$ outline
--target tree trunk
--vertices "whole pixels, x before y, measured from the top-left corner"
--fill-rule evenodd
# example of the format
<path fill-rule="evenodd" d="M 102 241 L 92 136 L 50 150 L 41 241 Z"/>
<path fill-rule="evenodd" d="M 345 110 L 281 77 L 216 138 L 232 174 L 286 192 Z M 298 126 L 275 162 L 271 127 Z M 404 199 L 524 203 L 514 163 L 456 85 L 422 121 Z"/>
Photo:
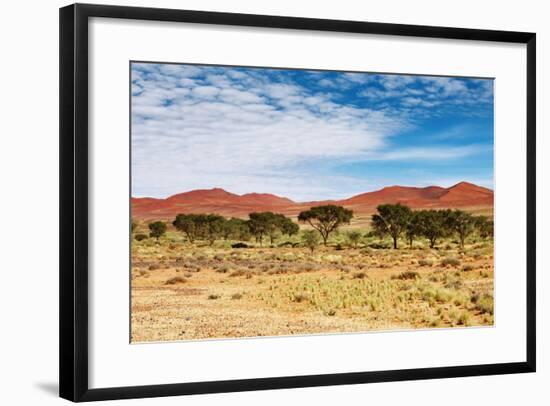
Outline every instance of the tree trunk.
<path fill-rule="evenodd" d="M 393 240 L 393 248 L 396 249 L 397 249 L 397 237 L 394 237 Z"/>

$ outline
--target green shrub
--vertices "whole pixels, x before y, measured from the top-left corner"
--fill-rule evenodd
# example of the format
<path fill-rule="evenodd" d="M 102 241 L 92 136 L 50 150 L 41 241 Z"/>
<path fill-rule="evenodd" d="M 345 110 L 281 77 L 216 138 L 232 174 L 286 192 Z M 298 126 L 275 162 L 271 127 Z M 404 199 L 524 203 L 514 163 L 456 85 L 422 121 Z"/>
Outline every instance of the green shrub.
<path fill-rule="evenodd" d="M 146 239 L 149 237 L 145 234 L 136 234 L 134 238 L 136 239 L 134 240 L 141 241 Z"/>

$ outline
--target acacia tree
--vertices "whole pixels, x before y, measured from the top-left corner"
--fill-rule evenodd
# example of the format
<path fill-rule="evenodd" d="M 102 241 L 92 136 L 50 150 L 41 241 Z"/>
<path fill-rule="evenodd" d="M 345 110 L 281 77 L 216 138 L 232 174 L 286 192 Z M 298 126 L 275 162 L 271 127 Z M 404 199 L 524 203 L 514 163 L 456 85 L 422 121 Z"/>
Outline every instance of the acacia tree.
<path fill-rule="evenodd" d="M 219 215 L 211 214 L 178 214 L 173 223 L 174 227 L 185 234 L 190 242 L 192 243 L 197 239 L 207 240 L 212 245 L 216 239 L 222 236 L 226 221 L 225 218 Z"/>
<path fill-rule="evenodd" d="M 279 228 L 282 234 L 291 237 L 292 235 L 296 235 L 299 231 L 299 225 L 295 223 L 289 218 L 281 214 L 276 214 L 277 219 Z"/>
<path fill-rule="evenodd" d="M 438 239 L 445 237 L 450 233 L 447 224 L 447 219 L 449 216 L 450 210 L 423 210 L 415 213 L 416 223 L 420 234 L 429 240 L 430 248 L 434 248 Z"/>
<path fill-rule="evenodd" d="M 349 223 L 353 216 L 353 211 L 336 205 L 327 205 L 321 206 L 313 207 L 306 211 L 301 212 L 298 217 L 298 221 L 307 223 L 312 227 L 319 232 L 323 240 L 323 244 L 326 246 L 329 235 L 340 226 L 343 224 L 349 224 Z"/>
<path fill-rule="evenodd" d="M 269 212 L 254 212 L 249 214 L 249 219 L 248 224 L 251 234 L 255 236 L 257 243 L 258 241 L 262 247 L 264 236 L 268 235 L 272 231 L 273 213 Z"/>
<path fill-rule="evenodd" d="M 199 228 L 201 236 L 206 240 L 207 240 L 211 246 L 215 241 L 217 239 L 221 237 L 224 229 L 226 221 L 225 218 L 219 215 L 211 214 L 199 216 L 200 222 L 200 226 Z"/>
<path fill-rule="evenodd" d="M 447 227 L 458 235 L 460 242 L 461 248 L 464 248 L 464 244 L 467 237 L 472 234 L 475 229 L 476 220 L 472 214 L 459 210 L 452 211 L 448 211 L 446 218 L 446 223 Z"/>
<path fill-rule="evenodd" d="M 192 244 L 198 237 L 199 232 L 198 228 L 198 224 L 197 217 L 200 215 L 192 214 L 178 214 L 173 222 L 173 226 L 178 230 L 184 234 Z"/>
<path fill-rule="evenodd" d="M 373 215 L 371 223 L 375 231 L 380 235 L 390 235 L 393 240 L 393 248 L 398 249 L 398 238 L 405 232 L 411 218 L 412 212 L 410 208 L 399 203 L 397 204 L 383 204 L 378 206 L 377 209 L 378 213 Z"/>
<path fill-rule="evenodd" d="M 412 212 L 408 223 L 405 230 L 405 235 L 409 243 L 409 248 L 412 248 L 414 240 L 418 236 L 422 235 L 422 228 L 420 212 Z"/>
<path fill-rule="evenodd" d="M 156 238 L 157 242 L 161 236 L 165 234 L 167 227 L 165 223 L 161 221 L 156 221 L 154 222 L 148 224 L 148 225 L 150 232 L 150 237 L 155 238 Z"/>
<path fill-rule="evenodd" d="M 222 232 L 223 239 L 247 240 L 250 238 L 249 227 L 247 221 L 239 218 L 231 218 L 225 222 Z"/>
<path fill-rule="evenodd" d="M 474 217 L 475 225 L 481 238 L 485 239 L 491 237 L 493 237 L 494 233 L 494 221 L 486 216 L 481 215 Z"/>
<path fill-rule="evenodd" d="M 278 217 L 282 215 L 275 214 L 271 212 L 267 212 L 266 217 L 265 215 L 265 220 L 267 224 L 267 233 L 270 240 L 270 244 L 274 244 L 275 240 L 280 236 L 281 232 L 281 225 L 282 223 L 280 217 Z"/>
<path fill-rule="evenodd" d="M 299 229 L 298 225 L 294 223 L 291 219 L 281 214 L 276 214 L 272 212 L 255 212 L 249 214 L 248 226 L 251 234 L 255 236 L 257 241 L 262 245 L 263 239 L 267 235 L 270 239 L 270 243 L 273 244 L 278 235 L 283 234 L 290 236 L 298 233 Z"/>

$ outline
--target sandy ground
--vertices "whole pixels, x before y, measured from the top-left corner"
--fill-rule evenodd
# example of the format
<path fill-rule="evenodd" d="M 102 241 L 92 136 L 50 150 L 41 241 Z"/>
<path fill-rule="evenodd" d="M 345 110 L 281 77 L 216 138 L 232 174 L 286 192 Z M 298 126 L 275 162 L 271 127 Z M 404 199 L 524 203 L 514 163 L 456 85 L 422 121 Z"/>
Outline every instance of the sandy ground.
<path fill-rule="evenodd" d="M 132 272 L 132 303 L 131 326 L 132 342 L 313 334 L 322 333 L 353 332 L 386 329 L 398 329 L 486 325 L 493 324 L 492 307 L 493 276 L 492 255 L 481 255 L 472 249 L 472 256 L 463 254 L 458 265 L 442 266 L 440 262 L 448 253 L 428 253 L 424 250 L 387 250 L 366 254 L 359 249 L 350 249 L 336 254 L 329 249 L 310 258 L 307 251 L 275 249 L 280 254 L 290 253 L 299 255 L 294 262 L 281 261 L 281 269 L 272 258 L 274 251 L 252 249 L 240 250 L 238 258 L 231 256 L 231 249 L 187 248 L 183 262 L 177 247 L 167 255 L 135 254 Z M 476 295 L 491 295 L 491 313 L 478 310 L 474 299 Z M 400 279 L 402 274 L 408 271 L 417 273 L 414 279 Z M 431 265 L 421 265 L 418 258 L 430 257 Z M 227 257 L 218 266 L 213 258 L 221 254 Z M 318 265 L 312 271 L 308 265 L 315 260 Z M 336 258 L 337 264 L 324 264 Z M 161 245 L 160 252 L 167 251 Z"/>

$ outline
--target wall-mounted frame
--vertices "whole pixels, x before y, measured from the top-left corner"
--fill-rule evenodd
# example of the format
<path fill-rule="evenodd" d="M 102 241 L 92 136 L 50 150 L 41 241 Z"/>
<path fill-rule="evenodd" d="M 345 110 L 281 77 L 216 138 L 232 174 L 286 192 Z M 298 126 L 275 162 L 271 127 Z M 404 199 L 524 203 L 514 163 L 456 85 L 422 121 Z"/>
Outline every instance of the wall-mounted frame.
<path fill-rule="evenodd" d="M 534 33 L 499 31 L 180 10 L 76 4 L 60 9 L 60 396 L 73 401 L 86 401 L 320 386 L 534 372 L 536 362 L 535 297 L 535 206 L 536 38 Z M 494 276 L 494 314 L 474 313 L 475 320 L 484 320 L 490 327 L 407 331 L 361 332 L 309 336 L 304 332 L 295 337 L 197 341 L 198 335 L 187 342 L 136 344 L 128 341 L 129 305 L 133 295 L 127 283 L 130 242 L 131 204 L 128 198 L 131 160 L 127 141 L 132 125 L 132 68 L 139 60 L 146 63 L 256 68 L 293 69 L 303 71 L 422 75 L 430 77 L 487 78 L 494 80 L 495 94 L 490 108 L 494 110 L 494 202 L 495 246 L 491 265 L 478 271 L 485 279 L 488 268 Z M 446 348 L 415 347 L 415 357 L 392 360 L 384 347 L 378 347 L 379 360 L 368 350 L 381 340 L 395 347 L 432 339 L 457 347 Z M 470 339 L 478 342 L 479 354 L 463 355 L 460 342 L 467 348 Z M 463 282 L 474 289 L 480 282 L 472 276 Z M 190 351 L 203 357 L 205 366 L 191 359 Z M 457 309 L 476 308 L 472 303 L 456 305 Z M 432 270 L 418 276 L 428 283 Z M 165 341 L 153 334 L 143 341 Z M 286 363 L 277 364 L 284 350 Z M 483 250 L 482 243 L 470 249 Z M 141 376 L 130 373 L 141 368 Z M 451 273 L 469 272 L 456 268 Z M 456 253 L 467 256 L 463 248 Z"/>

